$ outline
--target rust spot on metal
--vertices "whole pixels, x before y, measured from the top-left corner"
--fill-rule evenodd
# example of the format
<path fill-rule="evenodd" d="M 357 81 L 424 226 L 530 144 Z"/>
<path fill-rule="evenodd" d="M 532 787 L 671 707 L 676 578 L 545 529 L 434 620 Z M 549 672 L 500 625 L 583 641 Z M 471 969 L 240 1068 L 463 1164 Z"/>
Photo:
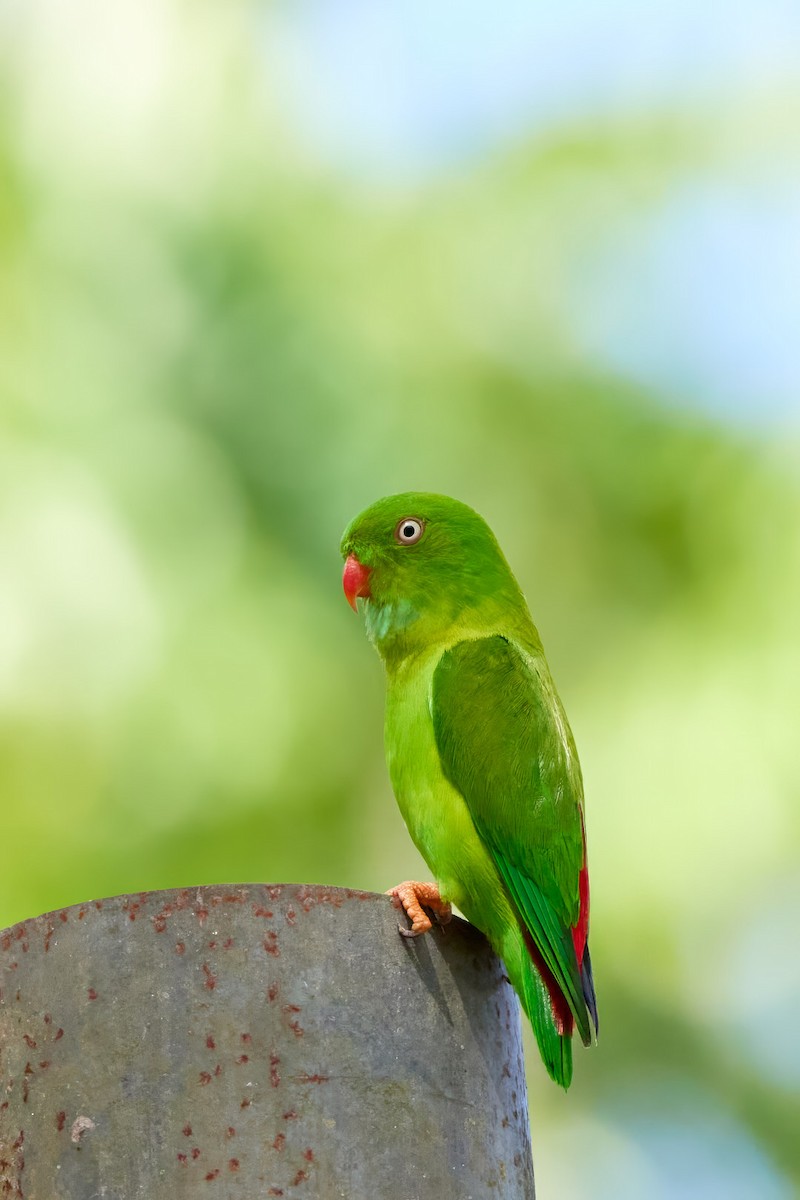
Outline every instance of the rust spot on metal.
<path fill-rule="evenodd" d="M 303 1073 L 296 1077 L 297 1081 L 301 1083 L 309 1083 L 320 1084 L 329 1081 L 330 1076 L 319 1074 L 311 1074 Z"/>
<path fill-rule="evenodd" d="M 191 1151 L 191 1156 L 193 1160 L 197 1160 L 200 1156 L 201 1152 L 198 1146 L 194 1146 Z"/>
<path fill-rule="evenodd" d="M 239 1171 L 240 1165 L 239 1160 L 235 1158 L 231 1158 L 228 1162 L 228 1170 L 234 1173 Z"/>
<path fill-rule="evenodd" d="M 92 987 L 87 989 L 87 995 L 89 1000 L 92 1001 L 96 1000 L 98 998 L 98 994 L 96 990 Z"/>
<path fill-rule="evenodd" d="M 63 1131 L 66 1121 L 66 1113 L 63 1109 L 56 1114 L 55 1122 L 58 1132 Z"/>
<path fill-rule="evenodd" d="M 274 1002 L 279 994 L 279 985 L 276 983 L 272 983 L 269 987 L 266 994 L 269 1002 Z"/>
<path fill-rule="evenodd" d="M 54 1036 L 53 1041 L 56 1042 L 60 1040 L 64 1035 L 64 1028 L 59 1027 Z"/>
<path fill-rule="evenodd" d="M 223 949 L 230 949 L 234 945 L 234 941 L 233 937 L 228 937 L 223 944 Z"/>
<path fill-rule="evenodd" d="M 217 944 L 216 940 L 213 940 L 208 943 L 208 948 L 213 950 L 217 948 Z"/>
<path fill-rule="evenodd" d="M 278 939 L 277 933 L 272 929 L 265 936 L 263 940 L 263 947 L 266 953 L 274 957 L 280 956 L 280 951 L 277 943 Z"/>
<path fill-rule="evenodd" d="M 182 1132 L 184 1136 L 189 1137 L 192 1133 L 192 1128 L 191 1124 L 187 1123 L 183 1128 Z"/>
<path fill-rule="evenodd" d="M 216 975 L 211 970 L 208 963 L 203 963 L 202 969 L 205 976 L 204 987 L 208 990 L 213 990 L 216 986 Z"/>
<path fill-rule="evenodd" d="M 36 1048 L 37 1042 L 31 1037 L 27 1033 L 23 1035 L 23 1039 L 29 1048 Z"/>
<path fill-rule="evenodd" d="M 242 1033 L 240 1036 L 242 1043 L 247 1044 L 252 1044 L 252 1037 L 250 1033 Z"/>
<path fill-rule="evenodd" d="M 225 1137 L 228 1139 L 232 1139 L 236 1134 L 236 1129 L 232 1126 L 228 1126 Z"/>
<path fill-rule="evenodd" d="M 184 1153 L 179 1152 L 176 1157 L 183 1167 L 188 1166 L 188 1156 Z"/>
<path fill-rule="evenodd" d="M 219 1063 L 215 1066 L 214 1073 L 214 1077 L 219 1077 L 222 1073 L 222 1067 Z"/>
<path fill-rule="evenodd" d="M 301 1183 L 307 1181 L 309 1177 L 307 1172 L 303 1169 L 299 1169 L 292 1182 L 292 1186 L 297 1186 Z"/>
<path fill-rule="evenodd" d="M 285 912 L 285 918 L 288 925 L 292 926 L 295 924 L 297 916 L 296 911 L 292 906 Z"/>
<path fill-rule="evenodd" d="M 67 923 L 68 919 L 68 913 L 65 911 L 61 911 L 59 914 L 59 918 L 62 923 Z"/>
<path fill-rule="evenodd" d="M 49 1060 L 43 1060 L 38 1063 L 40 1070 L 47 1070 L 51 1064 Z"/>
<path fill-rule="evenodd" d="M 282 891 L 282 886 L 278 885 L 277 886 L 273 885 L 267 887 L 267 891 L 271 900 L 276 900 L 280 898 Z"/>
<path fill-rule="evenodd" d="M 195 909 L 194 914 L 200 925 L 203 926 L 209 915 L 209 910 L 205 907 L 199 907 Z"/>
<path fill-rule="evenodd" d="M 270 919 L 274 916 L 273 911 L 256 904 L 253 904 L 253 911 L 254 915 L 261 918 Z"/>
<path fill-rule="evenodd" d="M 314 1159 L 314 1154 L 312 1148 L 307 1148 L 304 1152 L 304 1157 L 308 1162 L 312 1162 Z"/>
<path fill-rule="evenodd" d="M 299 1115 L 295 1109 L 291 1109 L 283 1114 L 283 1120 L 291 1120 L 298 1119 Z"/>
<path fill-rule="evenodd" d="M 235 1060 L 237 1065 L 243 1065 L 249 1062 L 249 1056 L 245 1054 L 242 1054 Z"/>
<path fill-rule="evenodd" d="M 184 955 L 186 947 L 183 942 L 180 941 L 176 943 L 175 952 L 179 955 Z"/>
<path fill-rule="evenodd" d="M 274 1149 L 279 1152 L 283 1151 L 286 1141 L 286 1135 L 282 1133 L 278 1133 L 275 1138 L 273 1144 Z"/>
<path fill-rule="evenodd" d="M 52 1017 L 49 1013 L 45 1013 L 43 1017 L 43 1021 L 46 1026 L 52 1023 Z"/>
<path fill-rule="evenodd" d="M 206 1174 L 205 1179 L 208 1182 L 212 1181 L 218 1178 L 220 1174 L 220 1170 L 217 1168 Z"/>
<path fill-rule="evenodd" d="M 184 907 L 180 897 L 174 905 L 169 901 L 164 904 L 159 913 L 155 914 L 151 919 L 155 931 L 161 933 L 165 931 L 167 924 L 167 920 L 172 914 L 175 907 Z"/>
<path fill-rule="evenodd" d="M 26 1064 L 24 1071 L 24 1075 L 27 1076 L 34 1074 L 34 1069 L 31 1065 L 29 1061 Z"/>
<path fill-rule="evenodd" d="M 212 1035 L 208 1035 L 206 1039 L 206 1047 L 211 1050 L 216 1049 L 216 1044 L 214 1039 Z"/>
<path fill-rule="evenodd" d="M 3 951 L 8 951 L 12 943 L 12 938 L 10 933 L 5 933 L 0 940 L 0 945 Z"/>
<path fill-rule="evenodd" d="M 280 1084 L 280 1075 L 278 1071 L 278 1067 L 280 1063 L 280 1059 L 278 1055 L 273 1052 L 270 1056 L 270 1082 L 272 1087 L 277 1088 Z"/>
<path fill-rule="evenodd" d="M 199 1081 L 201 1086 L 205 1086 L 209 1084 L 212 1079 L 212 1075 L 206 1071 L 202 1071 L 199 1075 Z"/>
<path fill-rule="evenodd" d="M 251 1105 L 251 1100 L 248 1098 L 243 1098 L 240 1104 L 240 1109 L 245 1109 Z"/>
<path fill-rule="evenodd" d="M 283 1189 L 272 1187 L 271 1186 L 267 1194 L 272 1197 L 283 1197 L 284 1193 Z"/>

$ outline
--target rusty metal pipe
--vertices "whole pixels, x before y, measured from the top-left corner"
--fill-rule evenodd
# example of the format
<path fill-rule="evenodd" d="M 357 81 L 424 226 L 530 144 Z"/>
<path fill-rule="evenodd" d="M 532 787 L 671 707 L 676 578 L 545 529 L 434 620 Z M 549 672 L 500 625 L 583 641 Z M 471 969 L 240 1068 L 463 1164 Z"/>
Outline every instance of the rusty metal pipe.
<path fill-rule="evenodd" d="M 534 1195 L 518 1004 L 483 936 L 461 920 L 411 943 L 397 936 L 398 914 L 386 896 L 318 886 L 250 885 L 153 892 L 92 902 L 32 919 L 0 933 L 0 1199 L 177 1200 L 184 1197 L 313 1200 L 530 1200 Z"/>

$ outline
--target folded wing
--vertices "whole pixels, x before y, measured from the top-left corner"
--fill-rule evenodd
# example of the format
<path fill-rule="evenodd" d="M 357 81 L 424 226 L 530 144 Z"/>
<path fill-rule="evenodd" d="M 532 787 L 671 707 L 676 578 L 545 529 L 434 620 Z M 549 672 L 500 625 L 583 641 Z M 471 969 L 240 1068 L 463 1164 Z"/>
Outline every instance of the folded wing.
<path fill-rule="evenodd" d="M 444 774 L 465 799 L 478 833 L 489 852 L 528 941 L 532 955 L 551 992 L 555 1014 L 571 1015 L 584 1044 L 592 1038 L 590 1014 L 596 1026 L 596 1009 L 586 937 L 588 921 L 588 891 L 582 811 L 582 781 L 574 743 L 543 657 L 528 654 L 507 638 L 497 635 L 459 642 L 444 653 L 433 677 L 431 705 L 436 740 Z"/>

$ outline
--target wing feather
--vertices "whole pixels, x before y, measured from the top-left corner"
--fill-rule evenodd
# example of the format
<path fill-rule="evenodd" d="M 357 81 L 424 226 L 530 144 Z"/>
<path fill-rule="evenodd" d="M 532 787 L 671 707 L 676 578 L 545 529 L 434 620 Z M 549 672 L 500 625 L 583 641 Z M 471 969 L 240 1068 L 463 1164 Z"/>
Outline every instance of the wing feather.
<path fill-rule="evenodd" d="M 591 1040 L 590 1023 L 573 933 L 581 917 L 580 875 L 585 862 L 582 823 L 582 781 L 572 738 L 544 659 L 528 655 L 508 639 L 498 635 L 459 642 L 444 653 L 433 677 L 431 707 L 436 741 L 444 773 L 465 799 L 477 831 L 489 851 L 520 920 L 568 1004 L 584 1043 Z"/>

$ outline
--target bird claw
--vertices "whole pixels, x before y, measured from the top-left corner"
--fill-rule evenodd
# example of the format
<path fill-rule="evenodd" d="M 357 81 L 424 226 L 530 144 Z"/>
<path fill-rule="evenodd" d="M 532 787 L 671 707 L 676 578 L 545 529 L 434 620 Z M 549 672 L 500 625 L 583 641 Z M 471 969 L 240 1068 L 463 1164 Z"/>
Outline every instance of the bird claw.
<path fill-rule="evenodd" d="M 399 933 L 402 937 L 412 939 L 423 935 L 430 930 L 427 930 L 422 928 L 416 929 L 402 926 L 398 924 L 397 928 Z"/>
<path fill-rule="evenodd" d="M 399 931 L 403 937 L 417 937 L 427 932 L 432 928 L 433 922 L 425 909 L 430 911 L 434 921 L 441 926 L 446 925 L 451 920 L 452 912 L 450 905 L 441 898 L 438 888 L 435 884 L 407 881 L 398 885 L 387 893 L 391 896 L 395 907 L 402 907 L 411 922 L 411 928 L 398 926 Z"/>

